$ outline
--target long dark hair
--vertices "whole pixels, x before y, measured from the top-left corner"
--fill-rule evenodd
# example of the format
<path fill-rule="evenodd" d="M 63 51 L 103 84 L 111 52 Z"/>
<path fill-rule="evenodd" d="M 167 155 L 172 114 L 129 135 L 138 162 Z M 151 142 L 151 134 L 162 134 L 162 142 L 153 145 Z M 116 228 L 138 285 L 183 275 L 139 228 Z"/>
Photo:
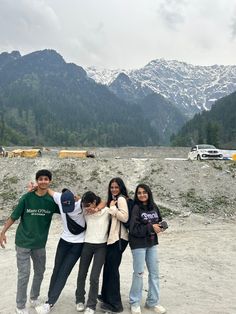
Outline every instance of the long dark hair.
<path fill-rule="evenodd" d="M 111 184 L 115 182 L 119 186 L 120 190 L 120 194 L 118 195 L 122 195 L 126 198 L 128 198 L 127 188 L 126 187 L 123 181 L 120 177 L 116 177 L 110 180 L 112 181 L 109 182 L 108 189 L 108 194 L 107 205 L 109 206 L 112 199 L 113 199 L 112 197 L 111 188 Z"/>
<path fill-rule="evenodd" d="M 152 209 L 157 208 L 157 206 L 154 201 L 153 199 L 153 195 L 151 190 L 149 186 L 145 184 L 139 184 L 136 188 L 134 198 L 134 203 L 140 205 L 138 206 L 143 206 L 143 203 L 138 199 L 138 195 L 137 195 L 139 187 L 140 188 L 141 188 L 145 190 L 147 192 L 148 196 L 147 206 L 149 210 L 154 210 Z"/>

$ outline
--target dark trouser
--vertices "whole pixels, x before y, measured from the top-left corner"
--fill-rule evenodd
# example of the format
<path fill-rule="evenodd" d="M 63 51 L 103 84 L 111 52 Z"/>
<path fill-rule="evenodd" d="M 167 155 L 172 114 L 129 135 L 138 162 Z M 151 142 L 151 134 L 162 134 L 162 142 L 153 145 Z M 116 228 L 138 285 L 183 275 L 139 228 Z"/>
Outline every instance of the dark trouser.
<path fill-rule="evenodd" d="M 80 261 L 79 270 L 77 281 L 76 298 L 76 303 L 85 303 L 85 293 L 86 295 L 85 287 L 85 283 L 89 267 L 93 257 L 93 263 L 91 272 L 90 277 L 90 286 L 87 303 L 86 307 L 88 307 L 94 310 L 96 309 L 99 282 L 99 278 L 101 271 L 103 265 L 105 261 L 106 251 L 107 246 L 106 243 L 96 244 L 89 243 L 85 243 L 82 252 Z"/>
<path fill-rule="evenodd" d="M 119 268 L 124 250 L 127 247 L 128 241 L 121 239 L 120 242 L 118 241 L 113 244 L 107 246 L 107 251 L 106 258 L 103 271 L 103 280 L 102 289 L 101 293 L 103 302 L 110 305 L 114 308 L 114 312 L 123 310 L 120 292 L 120 279 Z"/>
<path fill-rule="evenodd" d="M 56 253 L 54 266 L 53 273 L 51 277 L 49 289 L 48 294 L 48 299 L 47 303 L 54 305 L 59 298 L 60 294 L 64 287 L 68 277 L 77 261 L 81 255 L 82 249 L 84 243 L 71 243 L 64 240 L 60 239 L 57 249 Z"/>

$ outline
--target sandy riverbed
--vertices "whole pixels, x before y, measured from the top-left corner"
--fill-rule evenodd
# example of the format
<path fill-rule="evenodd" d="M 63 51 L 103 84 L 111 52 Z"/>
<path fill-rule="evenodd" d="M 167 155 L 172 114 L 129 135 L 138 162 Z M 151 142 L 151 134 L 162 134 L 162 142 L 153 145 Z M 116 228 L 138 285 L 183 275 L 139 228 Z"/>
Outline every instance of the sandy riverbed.
<path fill-rule="evenodd" d="M 132 194 L 138 182 L 147 182 L 152 188 L 155 200 L 170 212 L 168 217 L 170 228 L 160 238 L 159 252 L 160 260 L 161 304 L 166 307 L 169 314 L 236 314 L 236 246 L 235 242 L 236 228 L 235 220 L 236 204 L 235 192 L 236 188 L 236 164 L 230 161 L 191 162 L 186 160 L 165 160 L 165 158 L 186 158 L 188 149 L 184 148 L 128 148 L 106 149 L 95 149 L 96 159 L 75 160 L 71 159 L 66 160 L 57 158 L 55 149 L 43 154 L 42 158 L 32 159 L 18 158 L 14 159 L 0 158 L 0 217 L 1 225 L 8 216 L 12 207 L 26 190 L 27 182 L 34 179 L 35 172 L 43 167 L 52 170 L 54 177 L 53 188 L 58 190 L 66 186 L 76 192 L 82 193 L 87 190 L 94 190 L 105 199 L 109 180 L 115 176 L 122 176 Z M 15 225 L 7 232 L 8 240 L 6 250 L 0 249 L 0 279 L 1 285 L 0 314 L 14 314 L 16 283 L 16 265 L 14 243 Z M 59 217 L 53 220 L 47 247 L 47 268 L 42 287 L 41 298 L 46 298 L 57 243 L 60 235 L 61 223 Z M 76 313 L 74 303 L 74 294 L 78 265 L 76 265 L 57 304 L 52 313 L 63 314 Z M 121 267 L 121 279 L 122 295 L 125 308 L 124 314 L 129 313 L 128 296 L 132 274 L 132 261 L 130 249 L 126 249 Z M 147 289 L 146 280 L 143 290 Z M 146 292 L 142 294 L 144 302 Z M 31 314 L 36 312 L 31 309 Z M 147 310 L 142 312 L 148 314 Z"/>
<path fill-rule="evenodd" d="M 160 260 L 161 303 L 167 308 L 169 314 L 236 314 L 236 246 L 235 242 L 236 226 L 235 222 L 225 222 L 220 219 L 210 220 L 196 214 L 186 218 L 177 217 L 169 221 L 170 227 L 160 238 L 159 252 Z M 8 233 L 8 242 L 5 250 L 0 250 L 1 295 L 0 302 L 0 314 L 13 314 L 15 305 L 16 277 L 17 276 L 14 245 L 14 236 L 16 225 Z M 70 276 L 59 300 L 52 312 L 57 314 L 76 313 L 74 302 L 74 295 L 78 265 L 77 263 Z M 52 224 L 47 247 L 47 269 L 41 291 L 42 300 L 46 298 L 48 285 L 53 265 L 53 259 L 61 228 L 60 219 L 55 218 Z M 132 260 L 130 249 L 126 249 L 121 267 L 121 278 L 122 296 L 125 308 L 124 314 L 129 313 L 128 296 L 132 274 Z M 143 296 L 144 302 L 147 286 L 147 279 L 146 272 Z M 143 313 L 151 313 L 143 309 Z M 36 313 L 31 308 L 30 313 Z"/>

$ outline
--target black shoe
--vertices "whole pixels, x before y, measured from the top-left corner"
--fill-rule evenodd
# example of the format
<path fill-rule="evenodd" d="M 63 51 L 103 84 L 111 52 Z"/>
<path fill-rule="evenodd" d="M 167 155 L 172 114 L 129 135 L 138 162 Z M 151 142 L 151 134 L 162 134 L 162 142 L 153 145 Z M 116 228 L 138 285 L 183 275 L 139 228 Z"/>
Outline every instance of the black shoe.
<path fill-rule="evenodd" d="M 118 307 L 115 307 L 107 303 L 104 303 L 104 301 L 101 305 L 101 309 L 105 311 L 117 313 L 119 313 L 123 312 L 123 307 L 122 305 Z"/>
<path fill-rule="evenodd" d="M 101 294 L 100 293 L 97 297 L 97 299 L 98 301 L 103 303 L 103 299 Z"/>

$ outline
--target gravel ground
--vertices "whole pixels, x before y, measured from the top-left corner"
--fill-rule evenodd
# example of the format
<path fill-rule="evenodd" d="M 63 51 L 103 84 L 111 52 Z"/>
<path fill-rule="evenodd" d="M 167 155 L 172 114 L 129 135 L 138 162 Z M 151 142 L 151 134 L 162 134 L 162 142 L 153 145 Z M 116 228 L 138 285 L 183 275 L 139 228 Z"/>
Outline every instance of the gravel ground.
<path fill-rule="evenodd" d="M 215 161 L 191 162 L 186 159 L 189 148 L 140 148 L 129 147 L 113 149 L 102 148 L 92 149 L 97 158 L 77 159 L 59 159 L 57 155 L 58 149 L 54 148 L 49 151 L 43 151 L 42 157 L 33 159 L 19 158 L 0 158 L 0 183 L 0 219 L 6 219 L 12 207 L 26 190 L 27 182 L 34 180 L 35 172 L 43 167 L 51 170 L 53 174 L 53 188 L 59 190 L 64 187 L 70 188 L 74 193 L 81 194 L 88 190 L 95 191 L 106 199 L 108 183 L 112 177 L 119 176 L 123 178 L 132 196 L 136 186 L 140 182 L 148 183 L 151 187 L 156 201 L 164 211 L 186 215 L 196 213 L 221 216 L 226 218 L 234 216 L 236 207 L 235 189 L 236 185 L 236 162 L 227 160 L 221 161 Z M 176 160 L 166 160 L 166 158 L 180 158 Z"/>
<path fill-rule="evenodd" d="M 93 149 L 96 155 L 95 159 L 57 159 L 57 148 L 44 152 L 41 158 L 32 159 L 16 158 L 12 159 L 0 158 L 0 219 L 2 223 L 8 216 L 12 207 L 26 190 L 27 182 L 34 179 L 35 172 L 43 167 L 52 170 L 54 178 L 53 188 L 59 190 L 65 186 L 80 194 L 87 190 L 93 190 L 106 199 L 107 186 L 110 179 L 115 176 L 123 177 L 132 196 L 136 185 L 140 182 L 145 182 L 151 185 L 156 202 L 159 204 L 169 223 L 170 228 L 160 236 L 159 254 L 160 260 L 161 304 L 165 306 L 170 314 L 236 314 L 236 252 L 235 237 L 236 231 L 235 216 L 236 206 L 235 185 L 236 163 L 231 161 L 222 161 L 192 162 L 185 160 L 189 149 L 182 148 L 141 148 Z M 14 245 L 14 235 L 17 223 L 7 233 L 8 239 L 7 248 L 0 251 L 1 294 L 0 303 L 0 314 L 13 314 L 15 305 L 16 267 Z M 47 268 L 42 287 L 42 298 L 45 298 L 52 269 L 54 256 L 61 229 L 60 217 L 54 217 L 47 246 Z M 52 313 L 64 314 L 69 313 L 76 313 L 74 305 L 74 295 L 76 278 L 78 269 L 78 264 L 74 269 L 60 298 Z M 121 281 L 122 293 L 125 309 L 124 314 L 129 313 L 128 296 L 132 274 L 132 260 L 130 250 L 127 247 L 121 267 Z M 147 286 L 147 273 L 145 273 L 145 280 L 143 298 L 144 302 Z M 178 160 L 165 160 L 165 158 L 181 158 Z M 146 314 L 152 311 L 142 310 Z M 32 308 L 30 314 L 36 312 Z"/>
<path fill-rule="evenodd" d="M 199 215 L 193 214 L 186 218 L 175 217 L 169 220 L 169 229 L 160 236 L 159 245 L 161 300 L 161 304 L 166 307 L 168 314 L 236 314 L 236 249 L 235 240 L 236 228 L 235 221 L 225 221 L 221 219 L 211 220 Z M 1 295 L 0 302 L 0 314 L 14 314 L 16 283 L 17 273 L 14 246 L 14 235 L 16 227 L 15 225 L 8 231 L 8 242 L 5 250 L 0 250 Z M 47 266 L 41 292 L 42 301 L 46 299 L 49 282 L 52 271 L 55 252 L 61 229 L 61 223 L 59 218 L 54 218 L 50 232 L 47 248 Z M 78 264 L 76 264 L 58 301 L 51 314 L 75 314 L 74 294 L 78 269 Z M 121 276 L 121 289 L 124 308 L 124 314 L 129 314 L 128 296 L 132 277 L 132 259 L 129 247 L 125 251 L 120 270 Z M 147 271 L 144 272 L 143 304 L 145 300 L 147 286 Z M 142 314 L 150 314 L 151 311 L 143 309 Z M 29 314 L 37 314 L 32 308 Z M 98 306 L 97 313 L 102 313 Z"/>

